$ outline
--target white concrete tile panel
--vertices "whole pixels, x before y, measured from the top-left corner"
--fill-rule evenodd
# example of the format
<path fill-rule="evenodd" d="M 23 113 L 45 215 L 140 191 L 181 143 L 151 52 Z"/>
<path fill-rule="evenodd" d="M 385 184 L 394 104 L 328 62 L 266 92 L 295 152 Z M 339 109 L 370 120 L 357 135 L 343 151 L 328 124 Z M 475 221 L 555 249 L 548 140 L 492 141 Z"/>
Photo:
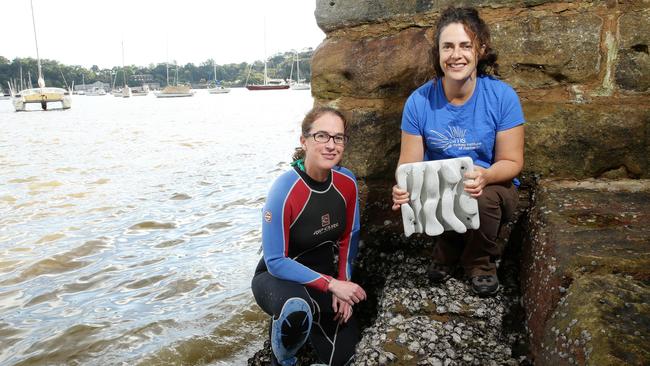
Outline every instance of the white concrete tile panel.
<path fill-rule="evenodd" d="M 470 229 L 478 229 L 480 225 L 477 200 L 464 191 L 464 173 L 473 170 L 473 163 L 470 157 L 458 158 L 414 163 L 402 164 L 397 170 L 397 182 L 399 187 L 408 191 L 410 196 L 410 203 L 401 205 L 401 210 L 404 228 L 404 232 L 407 237 L 415 233 L 425 233 L 430 236 L 436 236 L 441 234 L 445 231 L 453 230 L 459 233 L 463 233 Z"/>

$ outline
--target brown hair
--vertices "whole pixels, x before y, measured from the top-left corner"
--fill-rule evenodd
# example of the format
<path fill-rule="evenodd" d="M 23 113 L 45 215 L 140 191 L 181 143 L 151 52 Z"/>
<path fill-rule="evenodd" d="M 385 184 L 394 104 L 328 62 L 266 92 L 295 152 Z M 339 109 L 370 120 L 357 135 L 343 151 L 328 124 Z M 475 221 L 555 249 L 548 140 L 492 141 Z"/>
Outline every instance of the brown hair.
<path fill-rule="evenodd" d="M 458 23 L 462 24 L 465 30 L 472 40 L 472 43 L 478 59 L 477 70 L 477 75 L 488 75 L 499 76 L 497 60 L 497 52 L 491 46 L 489 26 L 481 19 L 478 12 L 475 8 L 467 7 L 450 7 L 443 11 L 437 24 L 434 44 L 432 50 L 434 66 L 437 76 L 442 77 L 444 73 L 440 65 L 440 58 L 439 41 L 442 30 L 447 26 L 453 23 Z M 483 53 L 479 50 L 484 47 Z"/>
<path fill-rule="evenodd" d="M 347 129 L 348 122 L 341 112 L 337 109 L 332 107 L 324 106 L 316 106 L 311 109 L 305 116 L 301 124 L 301 135 L 306 137 L 309 133 L 315 120 L 328 113 L 334 114 L 341 119 L 343 123 L 344 133 Z M 292 160 L 294 161 L 305 158 L 305 152 L 301 147 L 297 147 L 293 155 Z"/>

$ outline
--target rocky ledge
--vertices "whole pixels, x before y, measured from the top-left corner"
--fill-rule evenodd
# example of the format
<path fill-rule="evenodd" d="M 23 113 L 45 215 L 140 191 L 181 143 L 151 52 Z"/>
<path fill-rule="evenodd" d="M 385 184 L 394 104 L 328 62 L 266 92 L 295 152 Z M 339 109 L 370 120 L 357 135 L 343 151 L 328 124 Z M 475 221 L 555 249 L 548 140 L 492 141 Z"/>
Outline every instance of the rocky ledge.
<path fill-rule="evenodd" d="M 650 180 L 605 180 L 561 181 L 542 180 L 534 196 L 528 221 L 523 255 L 522 288 L 527 324 L 536 365 L 650 365 Z"/>
<path fill-rule="evenodd" d="M 526 338 L 520 326 L 523 315 L 520 306 L 517 281 L 513 281 L 514 272 L 501 269 L 501 275 L 508 278 L 503 287 L 495 297 L 483 299 L 473 295 L 464 279 L 456 276 L 443 284 L 431 284 L 427 278 L 426 269 L 430 256 L 414 255 L 405 250 L 393 253 L 384 288 L 378 302 L 378 312 L 375 322 L 363 331 L 362 339 L 358 346 L 355 365 L 460 365 L 518 365 L 526 359 L 520 350 L 525 349 Z"/>

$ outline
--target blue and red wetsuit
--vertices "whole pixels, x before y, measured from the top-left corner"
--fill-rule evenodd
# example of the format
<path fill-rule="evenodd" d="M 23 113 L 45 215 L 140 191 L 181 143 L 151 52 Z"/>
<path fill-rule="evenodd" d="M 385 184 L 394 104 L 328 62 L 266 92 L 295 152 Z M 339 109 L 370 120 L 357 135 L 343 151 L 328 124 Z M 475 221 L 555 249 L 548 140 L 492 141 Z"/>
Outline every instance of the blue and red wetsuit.
<path fill-rule="evenodd" d="M 336 278 L 342 280 L 350 280 L 352 273 L 352 263 L 357 253 L 359 229 L 359 217 L 356 178 L 347 168 L 332 169 L 329 179 L 325 182 L 316 182 L 305 173 L 297 169 L 293 169 L 280 176 L 272 186 L 263 211 L 262 240 L 266 268 L 274 277 L 299 283 L 326 292 L 331 278 L 336 274 Z M 338 249 L 338 271 L 334 271 L 333 265 L 335 261 L 336 249 Z"/>
<path fill-rule="evenodd" d="M 357 185 L 355 177 L 348 169 L 341 167 L 333 168 L 326 182 L 318 182 L 296 167 L 279 176 L 270 189 L 263 211 L 262 230 L 262 243 L 264 255 L 257 267 L 252 283 L 252 288 L 256 301 L 265 312 L 277 319 L 287 300 L 298 297 L 304 299 L 309 305 L 314 316 L 309 338 L 321 361 L 335 365 L 347 363 L 353 355 L 355 346 L 359 339 L 358 328 L 354 315 L 347 323 L 340 325 L 333 320 L 332 295 L 327 291 L 329 282 L 334 277 L 340 280 L 351 280 L 352 266 L 357 253 L 360 228 Z M 294 340 L 287 338 L 289 344 Z"/>

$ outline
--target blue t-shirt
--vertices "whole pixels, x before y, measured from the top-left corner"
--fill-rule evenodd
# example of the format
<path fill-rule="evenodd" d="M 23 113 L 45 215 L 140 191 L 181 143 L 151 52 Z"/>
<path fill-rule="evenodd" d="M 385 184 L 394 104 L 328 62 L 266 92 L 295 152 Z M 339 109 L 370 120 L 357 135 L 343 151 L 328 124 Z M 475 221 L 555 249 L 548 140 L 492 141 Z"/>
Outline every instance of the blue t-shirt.
<path fill-rule="evenodd" d="M 442 79 L 431 80 L 414 91 L 407 100 L 404 108 L 401 129 L 408 134 L 422 136 L 425 144 L 425 160 L 437 160 L 468 156 L 473 159 L 474 164 L 488 169 L 493 163 L 496 133 L 524 124 L 524 116 L 517 94 L 508 84 L 488 76 L 479 76 L 477 80 L 475 89 L 470 99 L 460 106 L 452 105 L 446 98 L 442 84 Z"/>

